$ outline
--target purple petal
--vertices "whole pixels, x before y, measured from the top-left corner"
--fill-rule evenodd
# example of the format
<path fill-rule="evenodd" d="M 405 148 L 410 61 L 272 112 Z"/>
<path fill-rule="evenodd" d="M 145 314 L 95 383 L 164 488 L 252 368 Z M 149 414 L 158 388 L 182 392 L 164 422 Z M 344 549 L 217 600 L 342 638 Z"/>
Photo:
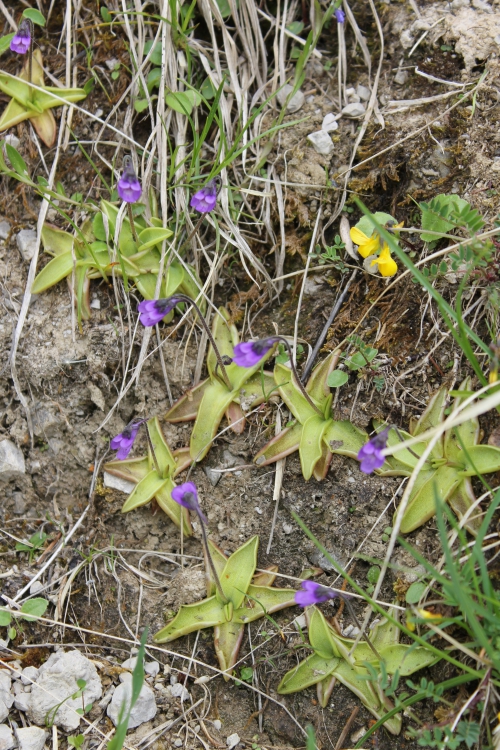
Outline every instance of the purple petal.
<path fill-rule="evenodd" d="M 295 593 L 295 602 L 301 606 L 307 606 L 324 602 L 334 598 L 338 595 L 328 588 L 310 580 L 307 580 L 302 583 L 302 588 Z"/>
<path fill-rule="evenodd" d="M 208 213 L 214 209 L 217 201 L 217 183 L 215 179 L 212 179 L 202 188 L 193 195 L 190 202 L 190 206 L 201 213 Z"/>
<path fill-rule="evenodd" d="M 199 516 L 203 523 L 207 524 L 208 520 L 202 511 L 199 505 L 198 496 L 196 485 L 192 482 L 187 482 L 174 488 L 171 492 L 172 500 L 194 512 Z"/>
<path fill-rule="evenodd" d="M 31 31 L 30 22 L 26 19 L 22 19 L 19 25 L 17 33 L 15 34 L 10 43 L 10 50 L 18 54 L 25 54 L 29 49 L 31 45 Z"/>
<path fill-rule="evenodd" d="M 374 453 L 366 455 L 362 457 L 360 465 L 360 469 L 363 473 L 370 474 L 377 469 L 382 467 L 385 461 L 385 457 L 381 455 L 380 451 L 375 451 Z"/>
<path fill-rule="evenodd" d="M 276 342 L 277 338 L 272 337 L 265 339 L 261 339 L 254 342 L 244 342 L 236 345 L 234 349 L 233 362 L 241 367 L 252 367 L 259 363 Z"/>
<path fill-rule="evenodd" d="M 124 157 L 124 168 L 122 174 L 117 183 L 117 192 L 122 200 L 128 203 L 135 203 L 140 197 L 142 193 L 141 185 L 135 172 L 130 157 Z"/>
<path fill-rule="evenodd" d="M 110 446 L 111 450 L 117 450 L 120 448 L 122 439 L 122 433 L 121 433 L 116 436 L 110 441 Z"/>
<path fill-rule="evenodd" d="M 338 23 L 343 24 L 345 21 L 345 14 L 343 10 L 339 8 L 337 8 L 334 14 L 336 19 Z"/>

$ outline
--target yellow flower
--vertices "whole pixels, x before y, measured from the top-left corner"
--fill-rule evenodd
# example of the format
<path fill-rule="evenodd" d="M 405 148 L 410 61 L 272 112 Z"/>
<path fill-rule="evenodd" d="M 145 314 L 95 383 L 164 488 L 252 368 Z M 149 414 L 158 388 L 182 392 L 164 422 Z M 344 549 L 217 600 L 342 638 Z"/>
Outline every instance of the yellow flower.
<path fill-rule="evenodd" d="M 395 275 L 397 271 L 397 266 L 396 262 L 392 259 L 388 245 L 384 243 L 382 250 L 379 256 L 372 261 L 371 265 L 377 264 L 380 274 L 384 277 L 390 277 Z"/>
<path fill-rule="evenodd" d="M 358 245 L 358 251 L 363 258 L 376 254 L 380 248 L 380 238 L 378 234 L 374 233 L 371 238 L 355 227 L 350 229 L 350 236 L 353 242 Z"/>
<path fill-rule="evenodd" d="M 433 613 L 428 610 L 424 609 L 417 609 L 418 614 L 421 618 L 431 620 L 429 619 L 433 619 L 438 620 L 443 619 L 442 615 L 437 614 Z"/>

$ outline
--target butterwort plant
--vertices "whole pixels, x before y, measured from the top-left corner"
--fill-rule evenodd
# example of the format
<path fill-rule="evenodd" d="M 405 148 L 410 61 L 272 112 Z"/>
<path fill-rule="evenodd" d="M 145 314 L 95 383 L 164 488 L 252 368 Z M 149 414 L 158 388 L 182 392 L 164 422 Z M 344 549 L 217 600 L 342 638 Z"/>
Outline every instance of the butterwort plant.
<path fill-rule="evenodd" d="M 217 201 L 217 187 L 218 181 L 216 177 L 207 182 L 207 184 L 193 195 L 190 202 L 190 206 L 200 213 L 205 214 L 210 212 L 215 208 Z"/>
<path fill-rule="evenodd" d="M 272 584 L 276 578 L 277 566 L 272 566 L 267 571 L 256 574 L 255 570 L 257 562 L 258 536 L 254 536 L 227 558 L 223 552 L 208 539 L 208 546 L 213 565 L 207 568 L 207 598 L 197 603 L 182 606 L 172 620 L 153 637 L 156 643 L 167 643 L 192 632 L 213 627 L 215 649 L 224 678 L 228 680 L 238 657 L 239 649 L 243 639 L 245 625 L 272 613 L 295 604 L 294 596 L 296 592 L 292 589 L 274 588 Z M 192 489 L 187 488 L 188 498 L 184 489 L 179 493 L 184 501 L 194 508 L 195 502 Z M 213 576 L 216 570 L 217 579 Z"/>
<path fill-rule="evenodd" d="M 141 419 L 137 420 L 133 420 L 124 428 L 122 432 L 115 436 L 110 442 L 110 446 L 111 450 L 117 451 L 116 459 L 120 461 L 127 459 L 135 441 L 140 428 L 144 424 L 146 420 Z"/>
<path fill-rule="evenodd" d="M 123 160 L 123 170 L 117 184 L 117 191 L 119 196 L 127 205 L 127 209 L 129 218 L 130 226 L 135 241 L 139 246 L 139 239 L 136 231 L 132 208 L 132 204 L 136 203 L 140 199 L 142 192 L 142 187 L 135 171 L 131 157 L 127 154 Z"/>
<path fill-rule="evenodd" d="M 26 18 L 22 18 L 17 31 L 10 42 L 10 50 L 15 53 L 23 55 L 31 50 L 33 37 L 33 26 L 32 21 Z"/>

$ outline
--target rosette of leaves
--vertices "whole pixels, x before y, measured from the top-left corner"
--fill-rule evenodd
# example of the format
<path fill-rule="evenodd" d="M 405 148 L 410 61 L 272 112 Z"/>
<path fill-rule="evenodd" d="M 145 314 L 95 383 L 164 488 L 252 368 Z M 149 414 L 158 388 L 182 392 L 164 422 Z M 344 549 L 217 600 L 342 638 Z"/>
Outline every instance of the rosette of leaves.
<path fill-rule="evenodd" d="M 56 141 L 57 128 L 56 121 L 50 109 L 66 104 L 78 102 L 87 96 L 86 91 L 80 88 L 64 88 L 45 86 L 42 55 L 39 49 L 35 49 L 32 58 L 32 83 L 43 90 L 34 89 L 29 83 L 29 63 L 27 55 L 20 75 L 16 78 L 0 73 L 0 90 L 11 98 L 0 119 L 0 133 L 28 119 L 32 124 L 40 138 L 48 147 L 52 147 Z"/>
<path fill-rule="evenodd" d="M 338 352 L 332 352 L 324 361 L 315 367 L 305 388 L 312 401 L 320 410 L 321 416 L 308 402 L 294 381 L 290 369 L 282 364 L 277 364 L 274 369 L 274 379 L 280 395 L 292 414 L 295 421 L 267 443 L 257 454 L 254 459 L 257 465 L 262 466 L 272 463 L 298 450 L 300 457 L 303 476 L 307 481 L 312 476 L 319 481 L 325 478 L 334 453 L 355 458 L 363 444 L 367 441 L 367 434 L 347 421 L 337 421 L 333 419 L 331 407 L 333 398 L 328 383 L 328 379 L 338 360 Z"/>
<path fill-rule="evenodd" d="M 234 432 L 241 434 L 245 427 L 245 412 L 264 402 L 275 389 L 275 385 L 272 373 L 264 371 L 260 362 L 253 367 L 248 368 L 240 367 L 233 363 L 225 366 L 231 386 L 230 390 L 221 376 L 215 353 L 210 345 L 207 360 L 208 378 L 185 393 L 171 408 L 164 417 L 167 421 L 175 423 L 195 420 L 190 442 L 191 457 L 198 462 L 206 455 L 217 432 L 224 413 Z M 226 309 L 221 307 L 213 320 L 212 333 L 221 356 L 232 359 L 235 347 L 239 342 L 239 336 L 236 326 L 230 322 L 230 317 Z"/>
<path fill-rule="evenodd" d="M 187 536 L 193 534 L 188 510 L 174 501 L 171 496 L 171 491 L 175 487 L 174 478 L 190 464 L 190 457 L 188 449 L 181 449 L 171 452 L 163 433 L 157 417 L 147 421 L 147 427 L 149 438 L 148 454 L 144 457 L 110 461 L 104 465 L 104 470 L 115 476 L 137 484 L 125 502 L 122 508 L 123 513 L 129 512 L 154 500 L 179 528 L 183 523 L 183 533 Z"/>
<path fill-rule="evenodd" d="M 447 501 L 460 520 L 476 500 L 470 477 L 500 471 L 500 449 L 492 446 L 478 444 L 479 432 L 479 423 L 476 417 L 445 432 L 435 445 L 417 478 L 411 493 L 408 506 L 402 520 L 401 532 L 406 534 L 421 526 L 435 514 L 435 500 L 437 492 L 443 503 Z M 418 421 L 411 422 L 409 433 L 400 430 L 401 437 L 405 440 L 438 426 L 443 419 L 449 396 L 447 387 L 443 387 L 432 396 L 426 409 Z M 413 453 L 406 449 L 388 457 L 385 463 L 377 472 L 381 476 L 396 475 L 410 476 L 427 443 L 423 442 L 412 446 Z M 470 382 L 467 378 L 456 392 L 450 392 L 455 395 L 450 412 L 455 411 L 463 400 L 472 393 L 468 390 Z M 476 534 L 480 525 L 479 512 L 466 520 L 465 526 L 472 534 Z M 395 446 L 401 441 L 395 431 L 391 430 L 388 436 L 388 446 Z M 385 425 L 379 424 L 377 429 L 382 429 Z"/>
<path fill-rule="evenodd" d="M 46 224 L 42 230 L 42 241 L 46 252 L 54 257 L 40 272 L 33 282 L 32 293 L 41 293 L 65 278 L 73 285 L 79 321 L 88 319 L 91 313 L 90 302 L 90 280 L 96 278 L 103 278 L 107 281 L 112 272 L 121 275 L 127 288 L 133 283 L 145 299 L 154 299 L 157 279 L 160 268 L 162 242 L 172 236 L 172 231 L 162 226 L 162 220 L 157 217 L 151 216 L 149 227 L 141 215 L 134 216 L 134 227 L 139 243 L 135 240 L 128 216 L 124 216 L 115 253 L 113 245 L 119 208 L 108 201 L 101 200 L 101 211 L 96 213 L 93 219 L 86 220 L 80 229 L 75 228 L 75 235 Z M 201 285 L 194 269 L 175 260 L 169 264 L 167 255 L 166 272 L 160 288 L 159 297 L 167 297 L 179 292 L 196 299 L 200 293 Z"/>
<path fill-rule="evenodd" d="M 154 636 L 155 643 L 166 643 L 193 632 L 213 626 L 215 649 L 224 678 L 228 680 L 238 657 L 238 653 L 243 639 L 245 625 L 287 607 L 295 605 L 295 589 L 273 588 L 277 570 L 276 565 L 263 573 L 255 574 L 259 537 L 254 536 L 227 558 L 218 547 L 209 540 L 210 551 L 227 602 L 223 601 L 222 597 L 216 588 L 209 566 L 207 566 L 207 598 L 200 602 L 182 606 L 172 620 Z"/>
<path fill-rule="evenodd" d="M 371 679 L 370 672 L 393 674 L 397 672 L 401 676 L 407 676 L 438 661 L 434 653 L 423 647 L 399 644 L 400 629 L 387 619 L 376 624 L 370 632 L 370 640 L 383 661 L 378 660 L 366 641 L 360 641 L 351 654 L 355 641 L 339 635 L 327 621 L 319 609 L 314 607 L 306 610 L 309 640 L 313 653 L 286 674 L 278 687 L 278 694 L 294 693 L 316 684 L 318 699 L 323 709 L 327 705 L 337 680 L 354 693 L 378 720 L 394 707 L 383 691 L 378 680 Z M 402 720 L 399 713 L 384 722 L 386 729 L 395 735 L 400 733 Z"/>

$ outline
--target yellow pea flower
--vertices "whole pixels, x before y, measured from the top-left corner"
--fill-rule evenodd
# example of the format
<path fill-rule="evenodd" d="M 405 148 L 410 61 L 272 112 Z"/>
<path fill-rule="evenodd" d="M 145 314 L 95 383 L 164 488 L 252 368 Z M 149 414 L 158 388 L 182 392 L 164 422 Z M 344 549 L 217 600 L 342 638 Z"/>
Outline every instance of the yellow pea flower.
<path fill-rule="evenodd" d="M 371 265 L 377 264 L 380 274 L 384 277 L 391 277 L 395 275 L 397 271 L 397 266 L 396 262 L 392 259 L 388 245 L 384 243 L 382 250 L 379 256 L 371 262 Z"/>
<path fill-rule="evenodd" d="M 433 613 L 428 610 L 424 609 L 417 609 L 417 613 L 421 618 L 431 620 L 431 619 L 436 620 L 444 619 L 443 618 L 443 616 L 438 614 Z"/>
<path fill-rule="evenodd" d="M 371 238 L 355 227 L 350 229 L 350 236 L 353 242 L 358 245 L 358 251 L 363 258 L 376 254 L 380 248 L 380 238 L 378 234 L 374 233 Z"/>

